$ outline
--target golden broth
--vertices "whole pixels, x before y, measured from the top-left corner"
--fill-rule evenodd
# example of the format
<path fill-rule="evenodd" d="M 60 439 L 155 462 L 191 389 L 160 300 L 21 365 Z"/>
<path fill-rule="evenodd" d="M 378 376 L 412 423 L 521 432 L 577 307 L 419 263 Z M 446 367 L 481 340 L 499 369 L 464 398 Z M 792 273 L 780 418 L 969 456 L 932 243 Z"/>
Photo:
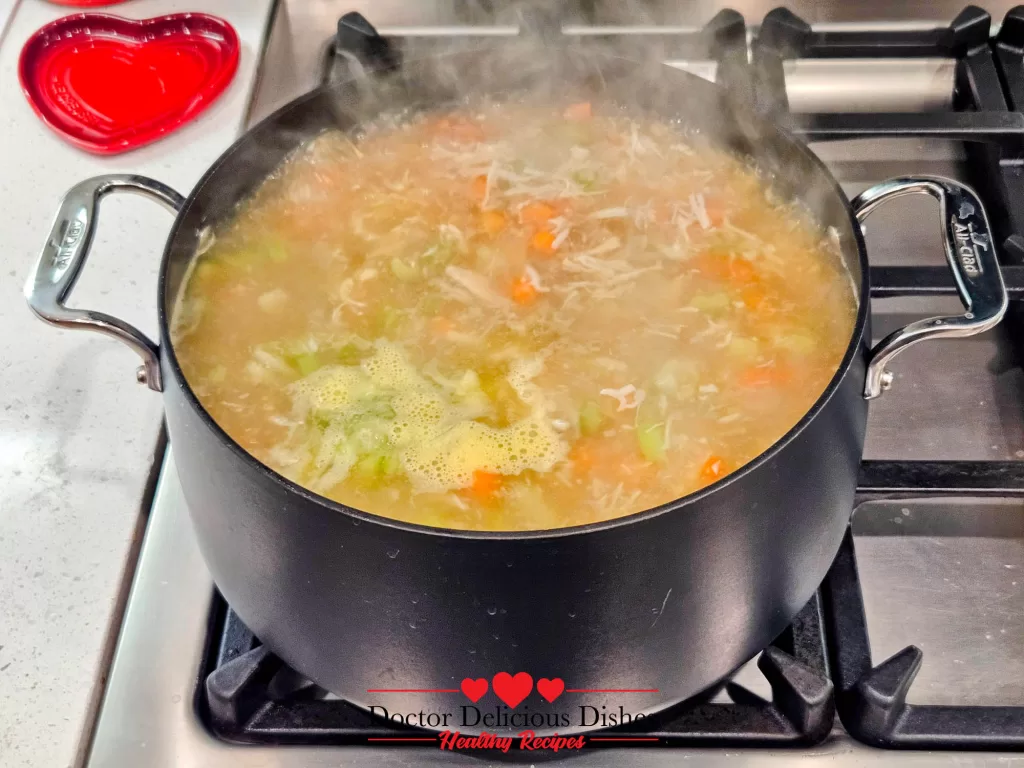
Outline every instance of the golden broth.
<path fill-rule="evenodd" d="M 748 165 L 664 124 L 591 114 L 589 103 L 548 110 L 503 105 L 376 126 L 356 141 L 339 132 L 325 133 L 298 152 L 225 224 L 205 238 L 176 308 L 173 333 L 181 367 L 204 407 L 225 431 L 256 458 L 296 482 L 339 502 L 387 517 L 435 526 L 487 530 L 548 529 L 617 518 L 684 496 L 739 468 L 771 446 L 807 412 L 834 374 L 851 337 L 857 298 L 835 244 L 805 213 L 781 202 Z"/>

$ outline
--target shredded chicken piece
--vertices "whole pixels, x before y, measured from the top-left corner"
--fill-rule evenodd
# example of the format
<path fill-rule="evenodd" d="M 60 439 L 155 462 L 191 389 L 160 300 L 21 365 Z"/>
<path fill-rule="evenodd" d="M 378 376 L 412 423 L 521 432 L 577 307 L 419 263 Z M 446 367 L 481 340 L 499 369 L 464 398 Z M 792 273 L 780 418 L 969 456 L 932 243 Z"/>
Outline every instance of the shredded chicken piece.
<path fill-rule="evenodd" d="M 672 431 L 673 423 L 676 418 L 675 414 L 668 417 L 665 423 L 663 442 L 663 447 L 666 451 L 670 449 L 672 444 Z"/>
<path fill-rule="evenodd" d="M 287 306 L 288 300 L 288 293 L 283 289 L 277 288 L 260 294 L 257 300 L 258 306 L 265 312 L 272 313 L 282 311 Z"/>
<path fill-rule="evenodd" d="M 487 279 L 475 272 L 464 268 L 449 265 L 445 270 L 445 274 L 452 280 L 482 302 L 496 308 L 507 308 L 511 306 L 511 302 L 494 291 Z"/>
<path fill-rule="evenodd" d="M 598 220 L 621 218 L 627 218 L 630 212 L 624 207 L 614 207 L 602 209 L 591 214 L 588 218 Z"/>
<path fill-rule="evenodd" d="M 452 224 L 443 224 L 439 226 L 439 230 L 442 234 L 447 236 L 454 240 L 458 243 L 460 250 L 465 251 L 467 247 L 466 239 L 462 231 Z"/>
<path fill-rule="evenodd" d="M 600 390 L 600 395 L 612 397 L 618 401 L 618 412 L 637 408 L 641 405 L 645 398 L 645 394 L 644 390 L 636 388 L 633 384 L 629 384 L 617 389 L 604 389 Z"/>
<path fill-rule="evenodd" d="M 703 230 L 708 230 L 711 226 L 711 222 L 706 209 L 703 194 L 699 193 L 690 194 L 690 205 L 694 216 L 699 223 Z"/>
<path fill-rule="evenodd" d="M 498 162 L 493 161 L 487 171 L 484 195 L 480 205 L 481 210 L 488 210 L 491 193 L 494 187 L 495 176 L 498 168 Z"/>
<path fill-rule="evenodd" d="M 539 274 L 535 268 L 529 265 L 527 265 L 524 270 L 529 281 L 536 291 L 540 293 L 550 292 L 550 288 L 546 287 L 543 285 Z"/>

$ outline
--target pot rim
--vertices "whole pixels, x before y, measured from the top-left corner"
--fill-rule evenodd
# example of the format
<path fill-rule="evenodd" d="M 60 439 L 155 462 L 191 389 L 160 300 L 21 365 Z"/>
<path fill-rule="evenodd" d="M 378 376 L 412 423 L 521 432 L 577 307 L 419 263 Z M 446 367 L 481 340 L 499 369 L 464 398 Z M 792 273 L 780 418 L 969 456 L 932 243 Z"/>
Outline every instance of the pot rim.
<path fill-rule="evenodd" d="M 821 159 L 805 144 L 768 116 L 748 112 L 747 118 L 772 132 L 795 152 L 803 156 L 828 181 L 832 192 L 845 208 L 856 248 L 860 271 L 857 313 L 845 354 L 828 384 L 806 413 L 781 437 L 760 454 L 730 474 L 696 491 L 663 504 L 610 520 L 552 529 L 488 531 L 435 527 L 392 519 L 340 503 L 312 491 L 288 479 L 250 454 L 220 427 L 199 401 L 180 366 L 170 336 L 170 311 L 165 300 L 167 276 L 172 244 L 184 217 L 198 195 L 217 173 L 221 165 L 239 148 L 247 142 L 253 129 L 279 118 L 305 101 L 318 98 L 351 82 L 341 81 L 320 86 L 290 101 L 247 130 L 220 155 L 190 192 L 170 230 L 161 260 L 157 290 L 160 351 L 190 406 L 197 411 L 202 421 L 251 469 L 260 473 L 285 490 L 334 513 L 339 513 L 360 521 L 400 530 L 407 533 L 459 539 L 502 541 L 560 539 L 566 537 L 599 533 L 638 524 L 687 507 L 742 479 L 771 460 L 802 433 L 836 393 L 859 355 L 870 312 L 870 274 L 865 241 L 851 203 L 837 180 Z M 701 87 L 722 89 L 717 85 L 685 71 L 676 70 L 674 74 Z"/>

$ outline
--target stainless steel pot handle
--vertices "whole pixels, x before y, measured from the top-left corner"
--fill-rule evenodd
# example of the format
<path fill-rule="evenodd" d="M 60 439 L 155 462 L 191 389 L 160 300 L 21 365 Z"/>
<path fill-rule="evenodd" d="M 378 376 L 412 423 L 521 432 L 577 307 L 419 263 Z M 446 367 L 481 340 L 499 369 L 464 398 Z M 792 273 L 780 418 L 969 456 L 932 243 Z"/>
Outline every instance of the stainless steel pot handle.
<path fill-rule="evenodd" d="M 84 265 L 92 243 L 100 200 L 109 193 L 123 191 L 144 195 L 161 203 L 174 214 L 184 206 L 185 198 L 168 186 L 146 177 L 126 174 L 111 174 L 88 179 L 72 187 L 65 196 L 33 273 L 25 286 L 25 295 L 31 309 L 41 319 L 56 326 L 73 329 L 92 330 L 116 338 L 129 346 L 142 358 L 143 364 L 137 371 L 137 379 L 157 392 L 162 390 L 158 346 L 137 328 L 117 318 L 97 311 L 68 308 L 65 303 Z"/>
<path fill-rule="evenodd" d="M 955 278 L 957 290 L 966 312 L 961 315 L 929 318 L 911 323 L 881 340 L 870 352 L 864 393 L 866 399 L 874 399 L 890 387 L 894 376 L 885 368 L 893 358 L 911 345 L 927 339 L 970 336 L 991 329 L 1003 318 L 1008 306 L 1008 299 L 997 258 L 986 213 L 977 194 L 969 187 L 949 178 L 921 176 L 890 179 L 868 189 L 852 201 L 856 217 L 861 223 L 883 202 L 906 194 L 917 193 L 929 194 L 939 201 L 946 256 Z"/>

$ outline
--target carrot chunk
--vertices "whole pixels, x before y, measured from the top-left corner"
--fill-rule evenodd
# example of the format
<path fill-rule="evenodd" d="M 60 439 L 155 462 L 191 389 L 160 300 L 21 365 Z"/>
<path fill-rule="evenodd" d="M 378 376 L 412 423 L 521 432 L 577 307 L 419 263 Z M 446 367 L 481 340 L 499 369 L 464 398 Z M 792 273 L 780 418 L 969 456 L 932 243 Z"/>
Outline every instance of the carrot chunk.
<path fill-rule="evenodd" d="M 511 298 L 518 304 L 523 305 L 527 305 L 533 302 L 537 298 L 538 292 L 533 283 L 527 277 L 522 277 L 513 282 L 511 293 Z"/>
<path fill-rule="evenodd" d="M 543 225 L 556 216 L 558 212 L 555 206 L 547 202 L 541 201 L 528 203 L 520 211 L 520 218 L 523 223 L 537 225 Z"/>
<path fill-rule="evenodd" d="M 749 388 L 759 388 L 781 386 L 787 384 L 791 378 L 791 373 L 787 367 L 776 363 L 776 364 L 750 368 L 740 375 L 739 382 L 742 387 Z"/>
<path fill-rule="evenodd" d="M 502 485 L 502 478 L 500 474 L 478 470 L 473 473 L 473 480 L 469 490 L 472 496 L 478 500 L 484 502 L 493 501 L 501 489 Z"/>
<path fill-rule="evenodd" d="M 700 470 L 700 479 L 706 484 L 712 483 L 725 476 L 729 470 L 726 461 L 723 457 L 716 455 L 711 455 L 704 463 Z"/>
<path fill-rule="evenodd" d="M 758 277 L 757 269 L 746 259 L 739 257 L 734 257 L 729 261 L 728 271 L 730 280 L 737 283 L 750 283 L 756 281 Z"/>
<path fill-rule="evenodd" d="M 455 329 L 455 323 L 449 318 L 442 316 L 436 316 L 430 320 L 431 328 L 435 336 L 444 336 Z"/>
<path fill-rule="evenodd" d="M 479 175 L 473 178 L 471 186 L 471 192 L 473 197 L 478 201 L 482 201 L 486 195 L 487 191 L 488 177 L 485 175 Z"/>
<path fill-rule="evenodd" d="M 481 227 L 488 235 L 495 235 L 504 230 L 507 224 L 507 217 L 503 212 L 494 210 L 488 210 L 481 213 Z"/>
<path fill-rule="evenodd" d="M 481 141 L 487 137 L 482 127 L 475 121 L 462 117 L 451 116 L 437 120 L 429 127 L 434 135 L 450 139 L 456 142 L 468 143 Z"/>
<path fill-rule="evenodd" d="M 568 106 L 564 111 L 563 115 L 567 120 L 580 121 L 592 118 L 592 107 L 590 102 L 580 102 Z"/>
<path fill-rule="evenodd" d="M 549 255 L 554 253 L 556 249 L 554 245 L 556 237 L 553 233 L 548 230 L 540 230 L 533 235 L 530 241 L 530 246 L 538 252 Z"/>
<path fill-rule="evenodd" d="M 707 251 L 699 255 L 691 262 L 693 267 L 699 270 L 703 275 L 719 281 L 740 284 L 752 284 L 758 282 L 759 276 L 757 269 L 747 260 L 739 256 L 713 251 Z M 760 291 L 762 298 L 765 292 Z"/>

